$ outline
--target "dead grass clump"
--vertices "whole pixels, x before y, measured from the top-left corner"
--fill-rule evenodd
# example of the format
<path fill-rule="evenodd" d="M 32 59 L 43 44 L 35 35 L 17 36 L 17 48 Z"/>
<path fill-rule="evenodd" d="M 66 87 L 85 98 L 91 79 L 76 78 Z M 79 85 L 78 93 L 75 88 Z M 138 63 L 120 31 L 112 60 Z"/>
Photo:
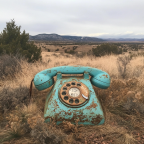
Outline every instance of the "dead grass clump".
<path fill-rule="evenodd" d="M 45 144 L 48 143 L 54 144 L 52 143 L 58 144 L 64 140 L 67 136 L 62 130 L 56 128 L 56 125 L 54 120 L 52 123 L 44 123 L 44 119 L 42 115 L 40 114 L 42 114 L 38 109 L 36 105 L 37 104 L 32 104 L 27 107 L 25 105 L 24 110 L 24 111 L 27 115 L 28 116 L 27 119 L 27 124 L 28 122 L 30 129 L 31 127 L 31 131 L 30 134 L 33 138 L 35 140 L 39 143 Z"/>
<path fill-rule="evenodd" d="M 137 88 L 138 83 L 138 79 L 137 78 L 133 78 L 126 81 L 126 83 L 128 88 L 134 90 Z"/>
<path fill-rule="evenodd" d="M 137 65 L 139 66 L 136 66 L 132 74 L 133 76 L 131 77 L 140 77 L 142 75 L 144 68 L 144 66 L 143 66 Z"/>
<path fill-rule="evenodd" d="M 11 130 L 7 130 L 1 129 L 0 132 L 0 143 L 4 144 L 8 144 L 10 142 L 6 142 L 4 141 L 8 141 L 15 138 L 20 138 L 20 136 L 16 134 L 11 132 Z"/>
<path fill-rule="evenodd" d="M 23 137 L 27 134 L 30 134 L 31 138 L 29 137 L 30 140 L 32 138 L 34 143 L 40 143 L 44 144 L 49 143 L 53 144 L 53 143 L 57 144 L 63 141 L 67 138 L 67 135 L 61 130 L 57 128 L 55 122 L 51 123 L 44 123 L 44 119 L 42 115 L 43 115 L 41 111 L 38 108 L 36 104 L 30 104 L 27 106 L 23 105 L 22 107 L 18 106 L 17 105 L 16 110 L 12 111 L 9 115 L 8 113 L 6 118 L 8 121 L 8 125 L 6 126 L 6 130 L 2 133 L 0 133 L 1 140 L 0 142 L 2 142 L 6 141 Z"/>
<path fill-rule="evenodd" d="M 0 77 L 1 79 L 5 79 L 7 77 L 11 77 L 11 78 L 15 77 L 17 72 L 21 71 L 20 59 L 17 58 L 19 57 L 15 57 L 11 55 L 4 55 L 0 56 Z"/>
<path fill-rule="evenodd" d="M 18 133 L 21 135 L 23 135 L 35 126 L 37 121 L 34 119 L 37 119 L 39 121 L 43 121 L 42 117 L 39 115 L 41 114 L 39 110 L 36 105 L 37 104 L 30 104 L 27 106 L 23 105 L 21 106 L 17 106 L 15 110 L 14 110 L 8 115 L 7 115 L 6 119 L 10 122 L 8 123 L 10 127 L 13 132 Z"/>
<path fill-rule="evenodd" d="M 10 112 L 12 113 L 7 113 L 6 115 L 6 119 L 8 122 L 7 126 L 6 126 L 4 131 L 5 131 L 4 133 L 0 133 L 0 137 L 2 137 L 0 142 L 9 141 L 7 140 L 15 139 L 19 138 L 23 136 L 27 133 L 30 132 L 31 129 L 27 121 L 28 117 L 32 116 L 32 114 L 38 112 L 36 108 L 35 109 L 34 105 L 31 106 L 27 106 L 29 107 L 24 106 L 24 107 L 17 106 L 16 109 L 16 110 Z M 36 110 L 35 111 L 35 112 L 32 111 Z"/>
<path fill-rule="evenodd" d="M 134 108 L 131 112 L 127 110 L 123 107 L 119 105 L 120 106 L 114 107 L 116 108 L 111 108 L 109 109 L 110 113 L 112 113 L 114 117 L 114 120 L 117 124 L 118 125 L 121 127 L 124 127 L 127 131 L 128 134 L 132 134 L 134 138 L 140 142 L 142 139 L 144 135 L 144 133 L 143 128 L 144 130 L 144 126 L 143 123 L 144 125 L 143 118 L 144 120 L 144 115 L 140 115 L 140 113 L 135 109 Z M 138 138 L 137 135 L 139 132 L 139 139 L 136 138 Z M 143 141 L 144 143 L 144 140 Z"/>
<path fill-rule="evenodd" d="M 28 138 L 30 137 L 24 136 L 26 137 L 21 137 L 17 139 L 11 139 L 13 140 L 3 142 L 2 144 L 34 144 L 34 143 L 33 139 Z"/>
<path fill-rule="evenodd" d="M 72 124 L 71 122 L 65 121 L 63 122 L 61 127 L 63 128 L 66 133 L 70 133 L 72 137 L 76 140 L 71 142 L 73 143 L 71 144 L 77 144 L 77 143 L 81 144 L 85 143 L 86 144 L 103 143 L 107 143 L 108 144 L 113 143 L 122 144 L 120 143 L 127 144 L 134 144 L 136 140 L 135 140 L 131 134 L 128 134 L 128 130 L 123 127 L 117 125 L 114 116 L 116 116 L 108 111 L 106 113 L 106 121 L 104 125 L 96 126 L 88 126 L 78 125 L 78 120 L 76 121 L 76 125 Z"/>
<path fill-rule="evenodd" d="M 118 125 L 118 126 L 123 127 L 127 130 L 127 133 L 124 134 L 123 137 L 128 138 L 126 137 L 131 138 L 131 136 L 125 135 L 126 134 L 131 134 L 132 131 L 137 131 L 135 132 L 140 133 L 139 140 L 140 141 L 144 134 L 143 130 L 144 128 L 143 123 L 144 115 L 144 111 L 143 94 L 141 90 L 140 92 L 137 85 L 138 83 L 138 79 L 134 78 L 133 79 L 125 80 L 120 80 L 118 79 L 112 80 L 111 84 L 109 88 L 105 90 L 102 90 L 98 88 L 94 87 L 96 94 L 97 94 L 100 101 L 104 110 L 106 110 L 105 114 L 107 119 L 110 116 L 108 115 L 113 115 L 107 122 L 106 120 L 106 124 L 112 124 L 111 122 Z M 124 140 L 120 142 L 123 143 L 123 141 L 126 141 L 128 143 L 132 143 L 131 140 Z M 134 135 L 133 134 L 134 139 L 136 139 L 138 140 L 136 136 Z"/>
<path fill-rule="evenodd" d="M 6 87 L 8 86 L 3 87 L 3 88 L 0 92 L 0 111 L 3 113 L 9 110 L 13 110 L 17 105 L 22 104 L 22 103 L 27 105 L 29 102 L 29 89 L 25 86 L 19 85 L 19 87 L 14 89 L 14 88 L 9 87 L 11 86 Z"/>
<path fill-rule="evenodd" d="M 67 135 L 65 133 L 64 134 L 62 130 L 57 128 L 51 124 L 43 123 L 44 122 L 37 124 L 32 130 L 30 134 L 33 138 L 34 139 L 38 141 L 39 143 L 44 144 L 48 143 L 51 144 L 59 144 L 67 138 Z"/>
<path fill-rule="evenodd" d="M 120 58 L 120 55 L 117 59 L 117 66 L 119 74 L 123 79 L 125 79 L 127 75 L 127 66 L 130 62 L 131 58 L 129 55 L 126 55 L 122 56 Z"/>
<path fill-rule="evenodd" d="M 122 105 L 125 110 L 127 110 L 127 113 L 130 114 L 134 112 L 137 112 L 141 114 L 142 115 L 144 115 L 144 104 L 143 103 L 139 101 L 139 99 L 135 97 L 135 93 L 134 92 L 132 93 L 133 92 L 129 93 L 131 92 L 129 91 L 126 96 L 127 100 L 125 102 L 124 101 Z"/>
<path fill-rule="evenodd" d="M 63 121 L 63 127 L 64 131 L 69 132 L 69 131 L 74 132 L 76 130 L 76 126 L 70 122 L 66 121 Z"/>
<path fill-rule="evenodd" d="M 73 136 L 75 140 L 75 141 L 72 142 L 72 144 L 77 144 L 77 143 L 81 144 L 85 143 L 86 144 L 103 143 L 107 143 L 108 144 L 112 143 L 121 144 L 134 144 L 136 140 L 134 139 L 132 135 L 127 133 L 128 131 L 124 128 L 117 125 L 105 124 L 104 125 L 96 126 L 81 126 L 77 127 L 76 131 L 73 131 Z M 67 124 L 67 126 L 71 126 L 69 128 L 74 130 L 74 126 L 76 129 L 76 126 L 72 124 L 71 125 L 69 121 Z M 66 125 L 66 123 L 63 124 Z"/>
<path fill-rule="evenodd" d="M 63 121 L 61 125 L 62 125 L 62 129 L 63 128 L 65 132 L 72 132 L 77 133 L 78 131 L 78 127 L 80 126 L 84 126 L 82 125 L 78 125 L 79 119 L 76 119 L 75 121 L 75 125 L 68 121 Z"/>
<path fill-rule="evenodd" d="M 54 53 L 54 54 L 51 55 L 54 56 L 58 57 L 58 55 Z"/>
<path fill-rule="evenodd" d="M 86 57 L 85 56 L 88 54 L 86 52 L 77 52 L 73 55 L 80 58 Z"/>
<path fill-rule="evenodd" d="M 141 115 L 144 115 L 144 105 L 143 101 L 142 92 L 138 91 L 137 88 L 138 80 L 136 78 L 125 81 L 119 80 L 112 80 L 111 84 L 109 88 L 105 90 L 102 90 L 98 88 L 94 87 L 95 90 L 98 95 L 99 99 L 103 105 L 105 107 L 109 109 L 109 108 L 113 108 L 115 109 L 117 107 L 121 107 L 121 111 L 122 111 L 128 114 L 134 114 L 134 116 L 137 112 Z"/>
<path fill-rule="evenodd" d="M 140 56 L 144 56 L 144 52 L 140 51 L 142 52 L 134 52 L 130 53 L 130 57 L 133 58 L 139 57 Z"/>
<path fill-rule="evenodd" d="M 104 107 L 111 107 L 116 106 L 124 100 L 127 96 L 126 96 L 129 91 L 136 91 L 137 89 L 138 80 L 135 77 L 134 79 L 124 80 L 117 79 L 113 79 L 111 82 L 111 84 L 109 88 L 104 90 L 105 89 L 102 89 L 95 87 L 94 88 L 95 91 L 98 96 L 98 97 L 102 104 L 106 106 Z M 137 96 L 138 98 L 138 95 Z"/>

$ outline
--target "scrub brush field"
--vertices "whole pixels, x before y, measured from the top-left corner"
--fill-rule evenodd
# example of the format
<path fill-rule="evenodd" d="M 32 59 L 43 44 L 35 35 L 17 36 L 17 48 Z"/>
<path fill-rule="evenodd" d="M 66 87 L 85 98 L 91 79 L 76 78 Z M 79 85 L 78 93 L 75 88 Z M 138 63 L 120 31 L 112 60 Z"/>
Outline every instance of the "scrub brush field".
<path fill-rule="evenodd" d="M 5 55 L 0 56 L 0 106 L 0 143 L 7 144 L 78 144 L 140 144 L 144 143 L 144 56 L 137 53 L 131 59 L 130 54 L 113 55 L 114 54 L 97 57 L 91 55 L 87 55 L 80 57 L 63 52 L 59 53 L 54 52 L 42 51 L 42 61 L 38 61 L 33 63 L 29 63 L 22 57 L 22 58 Z M 105 123 L 103 125 L 89 126 L 78 125 L 78 118 L 75 125 L 69 122 L 65 121 L 60 125 L 56 125 L 54 120 L 50 123 L 44 123 L 44 118 L 43 116 L 46 96 L 53 86 L 43 91 L 38 91 L 33 84 L 32 101 L 30 102 L 29 90 L 31 81 L 38 72 L 50 68 L 60 66 L 66 66 L 69 65 L 76 65 L 87 66 L 100 69 L 106 72 L 110 75 L 111 81 L 110 87 L 107 89 L 101 89 L 94 86 L 93 87 L 98 98 L 102 106 L 106 119 Z M 56 75 L 54 79 L 56 82 Z"/>

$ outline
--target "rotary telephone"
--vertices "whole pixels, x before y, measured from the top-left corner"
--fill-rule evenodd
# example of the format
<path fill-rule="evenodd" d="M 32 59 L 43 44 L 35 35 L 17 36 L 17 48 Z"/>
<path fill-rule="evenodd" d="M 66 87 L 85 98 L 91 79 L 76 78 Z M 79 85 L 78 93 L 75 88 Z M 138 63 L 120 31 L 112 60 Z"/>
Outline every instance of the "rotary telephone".
<path fill-rule="evenodd" d="M 95 68 L 80 66 L 59 66 L 61 67 L 56 67 L 44 70 L 36 74 L 34 78 L 34 84 L 37 89 L 41 91 L 53 85 L 53 86 L 50 92 L 47 96 L 45 104 L 44 114 L 45 122 L 50 122 L 53 117 L 56 121 L 57 126 L 58 125 L 64 121 L 64 120 L 69 121 L 74 124 L 76 119 L 80 119 L 79 120 L 78 124 L 91 125 L 100 125 L 104 123 L 105 119 L 103 111 L 100 103 L 98 99 L 92 86 L 92 84 L 97 87 L 104 89 L 108 88 L 110 85 L 110 78 L 109 74 L 101 70 Z M 72 76 L 68 77 L 63 77 L 62 74 L 83 74 L 83 77 Z M 55 83 L 53 77 L 57 75 L 57 79 Z M 89 74 L 91 77 L 90 81 L 89 79 Z"/>

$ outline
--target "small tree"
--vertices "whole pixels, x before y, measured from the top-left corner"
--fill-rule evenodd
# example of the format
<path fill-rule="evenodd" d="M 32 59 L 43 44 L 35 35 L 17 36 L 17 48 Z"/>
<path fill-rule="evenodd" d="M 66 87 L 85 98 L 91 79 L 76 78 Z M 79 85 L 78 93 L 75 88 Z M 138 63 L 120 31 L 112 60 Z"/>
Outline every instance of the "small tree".
<path fill-rule="evenodd" d="M 18 53 L 25 57 L 28 61 L 29 62 L 33 62 L 37 60 L 41 59 L 41 49 L 34 45 L 34 42 L 28 42 L 29 38 L 29 34 L 26 34 L 24 29 L 23 33 L 20 32 L 20 30 L 21 26 L 16 26 L 14 20 L 11 20 L 11 22 L 7 22 L 6 24 L 6 28 L 4 28 L 4 29 L 0 36 L 0 54 L 3 54 L 4 51 L 7 54 L 11 54 L 16 55 Z"/>

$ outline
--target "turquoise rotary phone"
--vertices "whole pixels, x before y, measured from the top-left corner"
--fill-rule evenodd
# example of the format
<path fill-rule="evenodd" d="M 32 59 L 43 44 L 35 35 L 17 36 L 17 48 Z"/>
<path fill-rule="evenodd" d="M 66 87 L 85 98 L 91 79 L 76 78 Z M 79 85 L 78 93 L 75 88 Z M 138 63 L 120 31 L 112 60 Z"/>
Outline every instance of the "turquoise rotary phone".
<path fill-rule="evenodd" d="M 109 74 L 101 70 L 95 68 L 80 66 L 59 66 L 61 67 L 56 67 L 44 70 L 36 74 L 34 78 L 34 84 L 37 89 L 41 91 L 53 85 L 53 86 L 50 92 L 47 96 L 45 104 L 44 114 L 45 122 L 50 122 L 53 117 L 56 121 L 57 125 L 63 122 L 64 120 L 69 121 L 74 124 L 76 119 L 80 119 L 79 120 L 78 124 L 91 125 L 100 125 L 104 123 L 105 119 L 103 111 L 100 103 L 98 99 L 92 86 L 92 84 L 97 87 L 104 89 L 108 88 L 110 85 L 110 78 Z M 83 77 L 69 76 L 71 77 L 63 77 L 62 74 L 83 74 Z M 55 85 L 53 77 L 57 75 L 57 79 L 55 83 Z M 91 75 L 91 79 L 89 81 L 89 75 Z"/>

